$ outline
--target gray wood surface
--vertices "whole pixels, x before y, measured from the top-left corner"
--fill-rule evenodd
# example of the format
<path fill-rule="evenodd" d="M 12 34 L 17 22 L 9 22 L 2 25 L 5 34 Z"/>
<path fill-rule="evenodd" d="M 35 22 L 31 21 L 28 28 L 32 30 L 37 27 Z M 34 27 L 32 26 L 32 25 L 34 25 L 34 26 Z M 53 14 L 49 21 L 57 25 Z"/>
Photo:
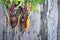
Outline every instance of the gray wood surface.
<path fill-rule="evenodd" d="M 58 0 L 48 0 L 48 8 L 47 17 L 48 25 L 47 23 L 48 29 L 48 40 L 57 40 L 57 30 L 58 18 L 58 2 L 57 4 Z"/>

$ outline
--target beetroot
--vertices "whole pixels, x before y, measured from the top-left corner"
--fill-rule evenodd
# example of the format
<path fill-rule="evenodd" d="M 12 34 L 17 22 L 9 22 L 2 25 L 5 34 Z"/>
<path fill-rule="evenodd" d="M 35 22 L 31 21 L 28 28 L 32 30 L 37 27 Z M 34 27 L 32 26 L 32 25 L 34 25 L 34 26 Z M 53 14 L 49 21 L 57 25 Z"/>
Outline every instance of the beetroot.
<path fill-rule="evenodd" d="M 13 16 L 9 18 L 11 19 L 11 25 L 13 29 L 17 24 L 17 18 Z"/>
<path fill-rule="evenodd" d="M 9 10 L 11 16 L 12 14 L 13 16 L 15 5 L 15 4 L 12 4 Z"/>

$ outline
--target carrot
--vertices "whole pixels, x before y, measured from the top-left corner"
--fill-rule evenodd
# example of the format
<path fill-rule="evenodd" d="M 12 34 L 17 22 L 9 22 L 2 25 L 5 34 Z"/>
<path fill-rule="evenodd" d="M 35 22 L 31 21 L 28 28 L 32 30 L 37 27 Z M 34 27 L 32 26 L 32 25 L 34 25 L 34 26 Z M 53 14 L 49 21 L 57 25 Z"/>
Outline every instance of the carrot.
<path fill-rule="evenodd" d="M 30 25 L 30 19 L 28 17 L 26 21 L 26 26 L 25 30 L 27 31 L 29 29 Z"/>
<path fill-rule="evenodd" d="M 8 18 L 8 24 L 10 24 L 10 18 Z"/>

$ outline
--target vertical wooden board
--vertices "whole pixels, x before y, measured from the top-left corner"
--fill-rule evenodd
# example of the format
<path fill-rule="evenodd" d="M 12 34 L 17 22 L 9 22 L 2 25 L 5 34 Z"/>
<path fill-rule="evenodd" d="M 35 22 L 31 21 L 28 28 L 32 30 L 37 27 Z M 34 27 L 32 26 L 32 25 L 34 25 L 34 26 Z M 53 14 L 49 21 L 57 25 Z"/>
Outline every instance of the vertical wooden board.
<path fill-rule="evenodd" d="M 41 16 L 41 31 L 40 29 L 41 36 L 41 40 L 47 40 L 47 35 L 48 31 L 47 24 L 47 16 L 48 4 L 48 0 L 45 0 L 45 3 L 41 5 L 43 5 L 43 7 L 41 6 L 43 10 L 42 9 Z"/>
<path fill-rule="evenodd" d="M 60 40 L 60 0 L 58 0 L 58 22 L 57 33 L 57 40 Z"/>
<path fill-rule="evenodd" d="M 47 17 L 48 25 L 47 23 L 48 29 L 48 40 L 57 40 L 57 27 L 58 15 L 58 8 L 57 1 L 59 0 L 48 0 L 48 8 Z"/>
<path fill-rule="evenodd" d="M 3 6 L 4 5 L 0 4 L 0 40 L 3 40 L 7 38 L 4 37 L 5 33 L 6 21 L 6 17 L 3 11 Z"/>

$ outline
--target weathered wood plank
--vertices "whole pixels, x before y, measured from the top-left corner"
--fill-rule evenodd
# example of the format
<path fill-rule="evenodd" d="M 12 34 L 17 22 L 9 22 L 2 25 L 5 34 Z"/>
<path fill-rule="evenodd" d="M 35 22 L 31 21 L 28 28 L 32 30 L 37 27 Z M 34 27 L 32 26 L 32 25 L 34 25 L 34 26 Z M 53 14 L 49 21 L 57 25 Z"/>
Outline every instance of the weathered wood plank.
<path fill-rule="evenodd" d="M 48 40 L 57 40 L 57 25 L 58 21 L 57 23 L 58 19 L 58 6 L 57 1 L 59 0 L 48 0 L 48 8 L 47 17 L 48 25 L 47 23 L 48 29 Z"/>

